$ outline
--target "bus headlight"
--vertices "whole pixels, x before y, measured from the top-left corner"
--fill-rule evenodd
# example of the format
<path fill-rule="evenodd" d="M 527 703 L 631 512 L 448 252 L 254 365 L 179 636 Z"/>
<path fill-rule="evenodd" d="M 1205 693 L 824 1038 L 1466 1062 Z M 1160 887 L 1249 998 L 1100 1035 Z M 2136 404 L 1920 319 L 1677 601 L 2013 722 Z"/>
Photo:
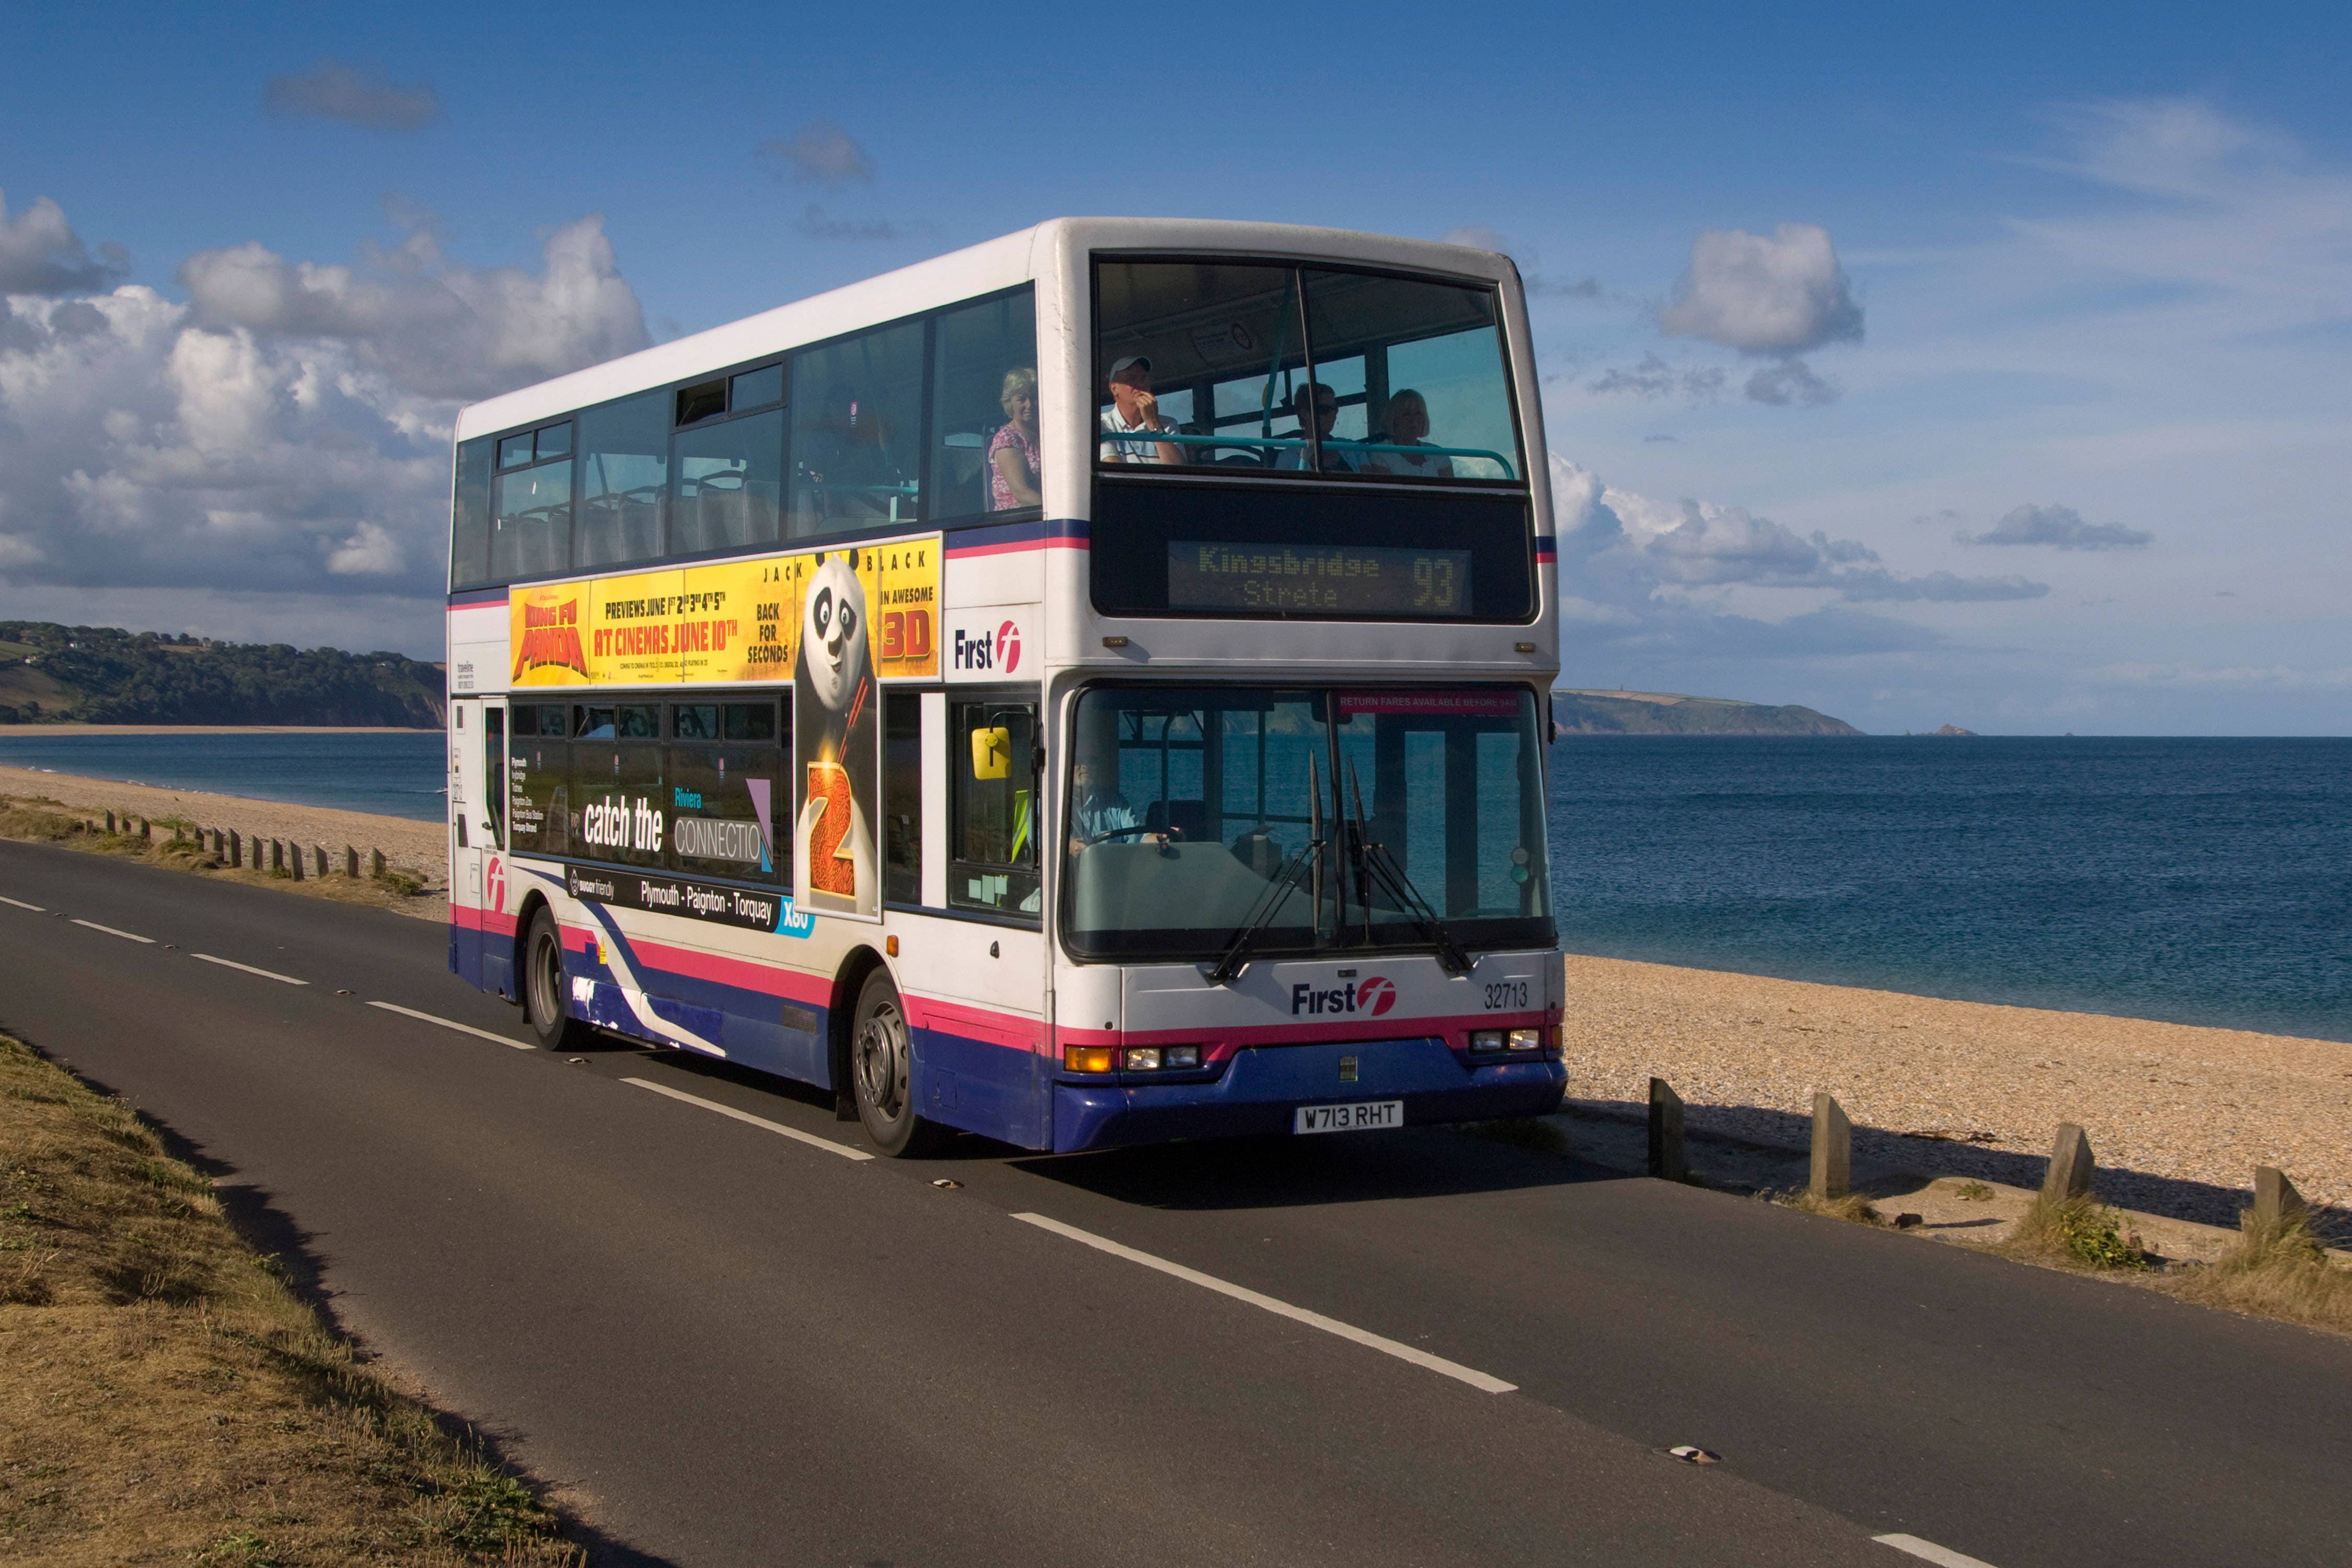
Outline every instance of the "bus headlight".
<path fill-rule="evenodd" d="M 1165 1067 L 1171 1070 L 1196 1070 L 1201 1065 L 1201 1047 L 1197 1046 L 1175 1046 L 1165 1048 L 1163 1058 Z"/>
<path fill-rule="evenodd" d="M 1502 1051 L 1505 1047 L 1505 1030 L 1477 1030 L 1472 1032 L 1469 1037 L 1471 1052 L 1483 1054 Z"/>
<path fill-rule="evenodd" d="M 1160 1069 L 1163 1052 L 1158 1047 L 1130 1047 L 1124 1051 L 1124 1067 L 1130 1071 L 1149 1071 Z"/>
<path fill-rule="evenodd" d="M 1507 1047 L 1510 1051 L 1530 1051 L 1539 1049 L 1542 1045 L 1542 1031 L 1535 1028 L 1515 1028 L 1508 1031 Z"/>

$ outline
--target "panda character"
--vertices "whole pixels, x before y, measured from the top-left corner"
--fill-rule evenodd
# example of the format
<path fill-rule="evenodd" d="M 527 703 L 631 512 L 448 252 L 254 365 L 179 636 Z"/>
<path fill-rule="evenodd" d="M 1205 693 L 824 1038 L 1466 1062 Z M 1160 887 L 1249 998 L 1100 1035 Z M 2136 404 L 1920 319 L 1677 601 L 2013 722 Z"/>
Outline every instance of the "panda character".
<path fill-rule="evenodd" d="M 871 824 L 877 819 L 877 714 L 868 650 L 868 605 L 856 572 L 857 552 L 825 553 L 803 589 L 795 673 L 794 756 L 803 801 L 795 820 L 794 907 L 804 910 L 879 916 L 879 886 Z"/>

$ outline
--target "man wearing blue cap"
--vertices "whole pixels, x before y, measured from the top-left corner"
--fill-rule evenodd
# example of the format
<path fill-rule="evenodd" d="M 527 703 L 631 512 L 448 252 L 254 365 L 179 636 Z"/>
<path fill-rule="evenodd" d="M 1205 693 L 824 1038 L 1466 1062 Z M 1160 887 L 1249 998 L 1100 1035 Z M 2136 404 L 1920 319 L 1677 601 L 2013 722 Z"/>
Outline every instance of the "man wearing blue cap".
<path fill-rule="evenodd" d="M 1129 355 L 1114 361 L 1108 377 L 1112 406 L 1101 414 L 1101 460 L 1111 463 L 1181 465 L 1185 460 L 1177 443 L 1134 438 L 1139 434 L 1176 431 L 1175 424 L 1160 414 L 1151 387 L 1151 362 L 1144 355 Z"/>

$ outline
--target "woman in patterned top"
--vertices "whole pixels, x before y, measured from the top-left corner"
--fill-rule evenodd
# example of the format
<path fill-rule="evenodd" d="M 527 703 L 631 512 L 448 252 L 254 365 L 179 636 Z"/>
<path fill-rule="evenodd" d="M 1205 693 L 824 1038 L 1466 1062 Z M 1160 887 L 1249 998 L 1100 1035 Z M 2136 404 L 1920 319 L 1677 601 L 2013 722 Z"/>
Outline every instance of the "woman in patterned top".
<path fill-rule="evenodd" d="M 1009 421 L 992 438 L 988 451 L 991 510 L 1041 505 L 1037 416 L 1037 376 L 1034 368 L 1019 367 L 1006 374 L 1001 395 L 1001 405 Z"/>

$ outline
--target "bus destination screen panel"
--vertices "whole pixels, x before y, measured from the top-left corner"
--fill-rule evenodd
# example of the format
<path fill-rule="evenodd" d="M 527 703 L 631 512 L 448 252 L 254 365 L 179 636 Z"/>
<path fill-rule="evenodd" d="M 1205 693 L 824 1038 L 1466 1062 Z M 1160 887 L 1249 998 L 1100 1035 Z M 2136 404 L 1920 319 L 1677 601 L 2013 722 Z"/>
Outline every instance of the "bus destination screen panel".
<path fill-rule="evenodd" d="M 1171 540 L 1168 545 L 1168 605 L 1171 609 L 1339 616 L 1465 618 L 1472 613 L 1472 552 L 1355 545 L 1270 545 L 1228 541 Z"/>

